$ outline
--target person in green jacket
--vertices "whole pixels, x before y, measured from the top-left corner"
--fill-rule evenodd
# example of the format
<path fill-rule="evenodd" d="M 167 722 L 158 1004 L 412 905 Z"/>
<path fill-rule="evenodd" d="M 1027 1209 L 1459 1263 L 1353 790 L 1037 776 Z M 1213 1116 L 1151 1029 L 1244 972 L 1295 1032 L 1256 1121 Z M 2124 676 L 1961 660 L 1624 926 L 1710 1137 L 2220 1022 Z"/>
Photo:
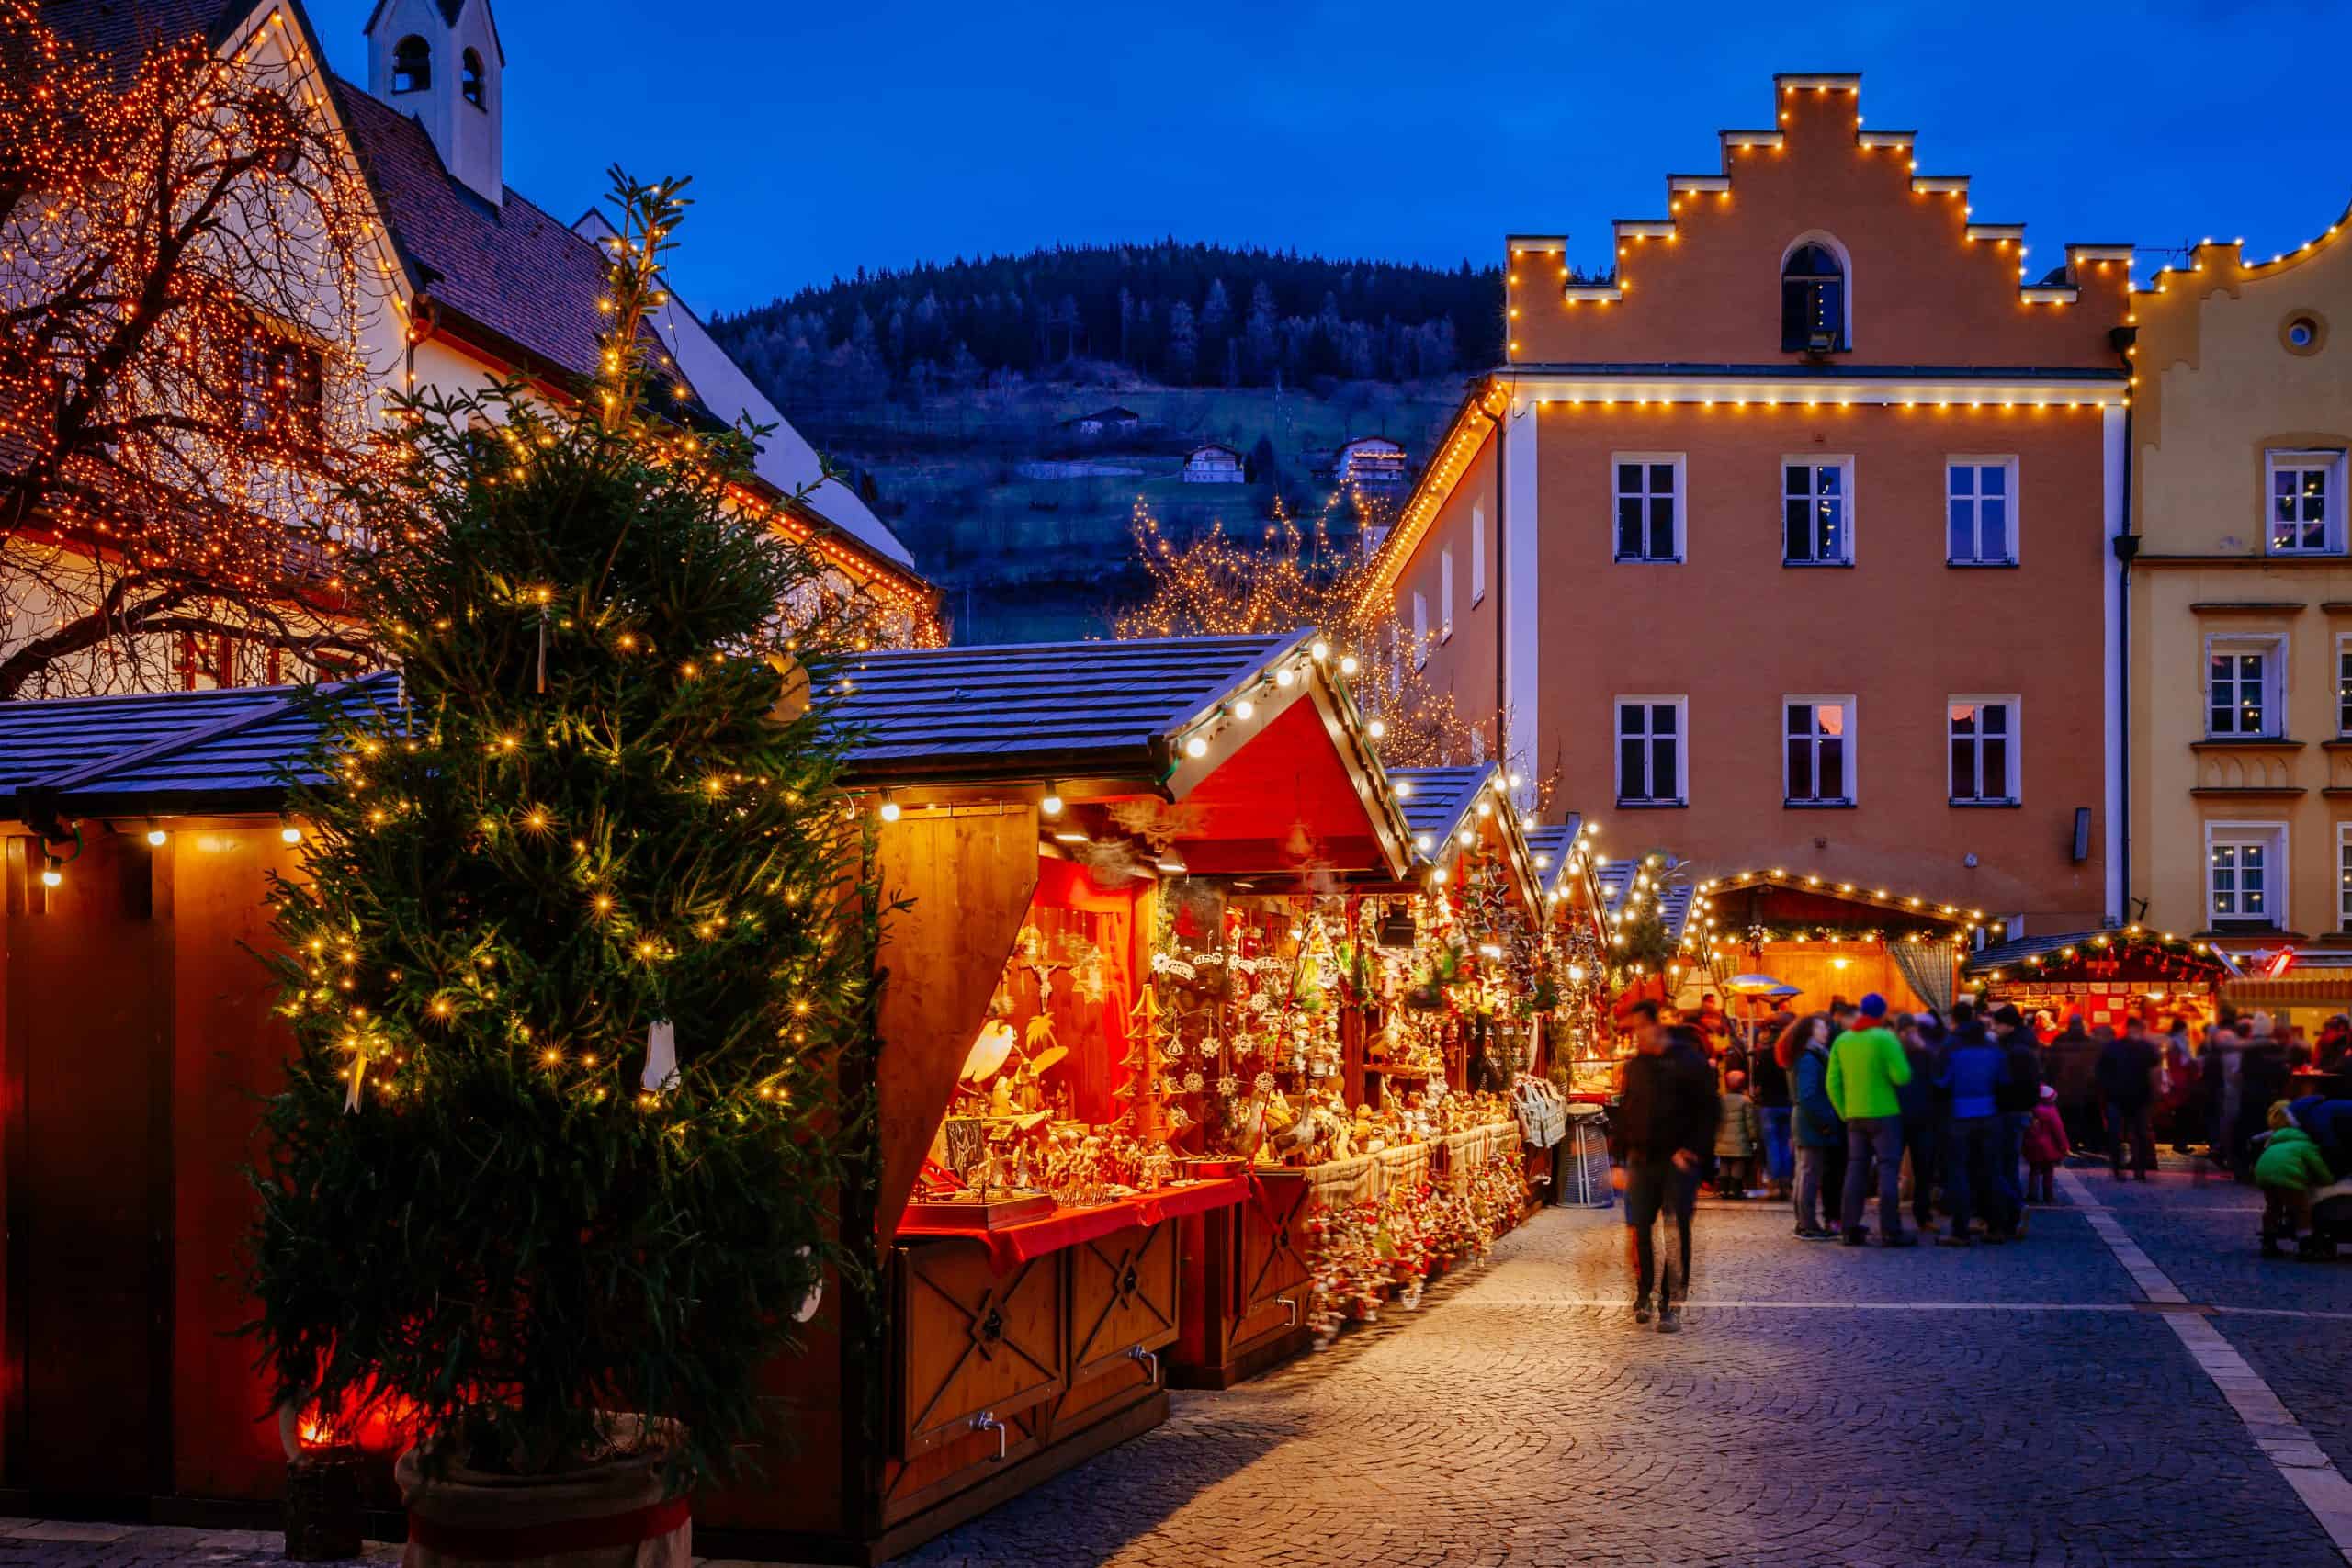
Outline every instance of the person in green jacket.
<path fill-rule="evenodd" d="M 2263 1235 L 2282 1240 L 2310 1231 L 2313 1191 L 2335 1181 L 2322 1147 L 2293 1119 L 2289 1101 L 2281 1100 L 2271 1106 L 2267 1119 L 2271 1131 L 2255 1168 L 2255 1179 L 2265 1198 Z"/>
<path fill-rule="evenodd" d="M 1917 1237 L 1901 1230 L 1900 1178 L 1903 1136 L 1897 1089 L 1911 1080 L 1911 1067 L 1897 1035 L 1885 1024 L 1887 1004 L 1882 995 L 1873 992 L 1862 998 L 1854 1026 L 1838 1035 L 1831 1046 L 1826 1075 L 1827 1092 L 1848 1132 L 1848 1162 L 1843 1192 L 1841 1241 L 1848 1246 L 1864 1246 L 1863 1214 L 1872 1157 L 1878 1164 L 1879 1212 L 1882 1247 L 1914 1247 Z"/>

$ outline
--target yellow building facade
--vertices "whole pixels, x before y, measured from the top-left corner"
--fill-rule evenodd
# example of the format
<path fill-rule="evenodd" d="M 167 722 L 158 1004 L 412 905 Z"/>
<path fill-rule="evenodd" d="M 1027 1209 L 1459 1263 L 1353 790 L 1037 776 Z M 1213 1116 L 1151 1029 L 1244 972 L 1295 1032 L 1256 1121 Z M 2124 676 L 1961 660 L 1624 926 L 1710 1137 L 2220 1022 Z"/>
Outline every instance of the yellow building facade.
<path fill-rule="evenodd" d="M 2346 540 L 2346 451 L 2352 447 L 2352 235 L 2343 220 L 2307 244 L 2277 258 L 2248 260 L 2235 243 L 2199 245 L 2188 268 L 2166 270 L 2135 298 L 2132 537 L 2120 541 L 2128 587 L 2129 893 L 2144 923 L 2243 952 L 2352 944 L 2352 540 Z"/>

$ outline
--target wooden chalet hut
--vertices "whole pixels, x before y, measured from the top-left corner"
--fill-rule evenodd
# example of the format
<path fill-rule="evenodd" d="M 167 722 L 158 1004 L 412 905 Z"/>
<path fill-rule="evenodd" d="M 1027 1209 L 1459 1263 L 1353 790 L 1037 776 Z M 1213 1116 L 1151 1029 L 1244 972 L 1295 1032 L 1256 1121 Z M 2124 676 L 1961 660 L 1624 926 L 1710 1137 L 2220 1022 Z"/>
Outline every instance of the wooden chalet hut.
<path fill-rule="evenodd" d="M 1405 872 L 1408 838 L 1354 709 L 1301 635 L 873 653 L 857 660 L 837 711 L 854 736 L 848 779 L 876 820 L 879 885 L 909 905 L 886 926 L 871 1179 L 842 1198 L 843 1225 L 876 1237 L 882 1289 L 870 1300 L 830 1280 L 804 1353 L 772 1364 L 764 1382 L 787 1428 L 761 1481 L 695 1498 L 698 1546 L 732 1554 L 873 1562 L 905 1550 L 1165 1417 L 1164 1350 L 1178 1339 L 1185 1303 L 1238 1291 L 1243 1262 L 1200 1250 L 1236 1244 L 1237 1227 L 1200 1223 L 1249 1199 L 1242 1178 L 1188 1179 L 991 1229 L 910 1213 L 976 1040 L 1001 997 L 1044 1017 L 1049 1003 L 1024 932 L 1083 933 L 1100 997 L 1057 1016 L 1068 1047 L 1044 1086 L 1073 1120 L 1110 1122 L 1132 1073 L 1125 1021 L 1163 887 L 1183 876 L 1302 887 L 1334 864 Z M 0 705 L 0 1073 L 6 1077 L 0 1164 L 9 1243 L 0 1261 L 0 1504 L 20 1514 L 73 1514 L 220 1525 L 270 1521 L 287 1472 L 278 1426 L 248 1344 L 230 1335 L 251 1313 L 235 1279 L 235 1247 L 253 1211 L 241 1172 L 288 1043 L 273 1013 L 267 875 L 300 875 L 300 824 L 285 819 L 279 772 L 314 736 L 308 694 L 283 687 Z M 322 690 L 337 703 L 397 704 L 395 678 L 382 674 Z"/>

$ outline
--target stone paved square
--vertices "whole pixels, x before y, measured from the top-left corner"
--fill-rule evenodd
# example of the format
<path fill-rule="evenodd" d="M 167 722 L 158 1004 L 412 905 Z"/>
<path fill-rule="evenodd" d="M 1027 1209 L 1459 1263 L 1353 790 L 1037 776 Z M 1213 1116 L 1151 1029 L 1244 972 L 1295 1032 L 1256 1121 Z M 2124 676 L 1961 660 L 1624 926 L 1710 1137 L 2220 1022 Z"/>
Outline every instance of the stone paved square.
<path fill-rule="evenodd" d="M 2352 1267 L 2260 1258 L 2253 1237 L 2258 1198 L 2178 1163 L 2150 1184 L 2118 1187 L 2096 1168 L 2076 1168 L 2071 1201 L 2034 1212 L 2029 1241 L 2004 1248 L 1850 1249 L 1796 1241 L 1780 1207 L 1713 1201 L 1702 1205 L 1688 1330 L 1671 1337 L 1633 1324 L 1616 1212 L 1549 1209 L 1504 1240 L 1490 1261 L 1432 1287 L 1422 1308 L 1348 1331 L 1333 1347 L 1229 1392 L 1176 1393 L 1171 1421 L 902 1558 L 936 1568 L 1062 1565 L 1679 1564 L 2063 1565 L 2258 1562 L 2268 1568 L 2347 1562 L 2323 1517 L 2352 1471 Z M 0 1521 L 0 1568 L 216 1568 L 277 1561 L 277 1538 L 251 1532 L 131 1529 Z M 2153 1307 L 2091 1221 L 2109 1216 L 2188 1299 L 2188 1330 Z"/>

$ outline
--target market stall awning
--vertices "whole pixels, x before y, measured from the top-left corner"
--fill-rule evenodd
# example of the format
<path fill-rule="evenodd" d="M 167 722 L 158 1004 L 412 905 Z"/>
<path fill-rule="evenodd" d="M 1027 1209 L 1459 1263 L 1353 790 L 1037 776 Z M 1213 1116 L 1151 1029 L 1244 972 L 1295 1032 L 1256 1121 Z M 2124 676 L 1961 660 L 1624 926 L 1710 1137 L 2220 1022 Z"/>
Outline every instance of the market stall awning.
<path fill-rule="evenodd" d="M 1527 919 L 1537 919 L 1544 896 L 1543 881 L 1515 807 L 1504 787 L 1505 776 L 1498 763 L 1490 761 L 1476 764 L 1395 770 L 1387 774 L 1409 829 L 1416 864 L 1441 870 L 1451 867 L 1460 855 L 1475 849 L 1496 854 L 1505 863 Z"/>
<path fill-rule="evenodd" d="M 1594 872 L 1607 917 L 1612 928 L 1629 910 L 1644 868 L 1641 862 L 1630 859 L 1612 861 Z M 1687 883 L 1662 883 L 1657 878 L 1651 878 L 1651 889 L 1657 898 L 1661 923 L 1671 941 L 1679 946 L 1694 908 L 1698 891 Z"/>
<path fill-rule="evenodd" d="M 2352 966 L 2296 967 L 2284 976 L 2270 977 L 2257 976 L 2234 978 L 2223 982 L 2219 988 L 2220 999 L 2241 1008 L 2294 1006 L 2312 1007 L 2333 1006 L 2352 1011 Z"/>
<path fill-rule="evenodd" d="M 1570 885 L 1570 864 L 1581 834 L 1582 819 L 1579 813 L 1570 812 L 1563 824 L 1544 825 L 1526 830 L 1525 837 L 1538 874 L 1540 887 L 1547 897 Z"/>
<path fill-rule="evenodd" d="M 284 799 L 288 773 L 313 745 L 319 727 L 319 700 L 352 713 L 398 705 L 398 675 L 384 671 L 347 682 L 308 686 L 284 686 L 0 704 L 0 818 L 23 819 L 29 814 L 83 817 L 266 811 L 277 808 Z"/>
<path fill-rule="evenodd" d="M 1986 945 L 1964 955 L 1962 974 L 1978 979 L 2093 980 L 2111 979 L 2122 983 L 2154 982 L 2218 982 L 2239 975 L 2239 967 L 2230 955 L 2204 942 L 2166 935 L 2134 927 L 2030 935 Z"/>

